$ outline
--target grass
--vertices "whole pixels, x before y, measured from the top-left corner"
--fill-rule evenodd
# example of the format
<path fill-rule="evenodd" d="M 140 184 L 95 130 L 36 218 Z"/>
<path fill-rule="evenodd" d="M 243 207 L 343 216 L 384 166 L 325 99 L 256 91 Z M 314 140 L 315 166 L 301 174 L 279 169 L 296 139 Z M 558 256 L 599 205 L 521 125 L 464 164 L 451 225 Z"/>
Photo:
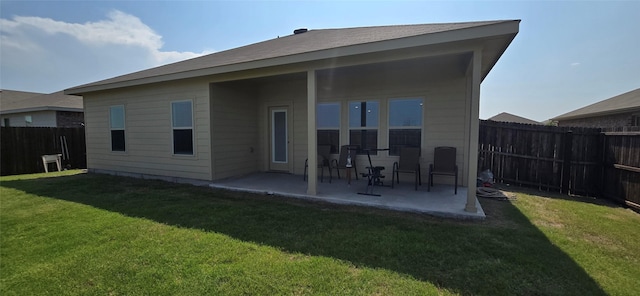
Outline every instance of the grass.
<path fill-rule="evenodd" d="M 489 218 L 482 222 L 463 222 L 364 208 L 339 206 L 266 196 L 226 192 L 186 185 L 67 171 L 58 173 L 0 177 L 0 294 L 5 295 L 290 295 L 311 294 L 342 295 L 635 295 L 640 277 L 640 215 L 630 210 L 597 201 L 518 191 L 516 201 L 480 200 Z"/>

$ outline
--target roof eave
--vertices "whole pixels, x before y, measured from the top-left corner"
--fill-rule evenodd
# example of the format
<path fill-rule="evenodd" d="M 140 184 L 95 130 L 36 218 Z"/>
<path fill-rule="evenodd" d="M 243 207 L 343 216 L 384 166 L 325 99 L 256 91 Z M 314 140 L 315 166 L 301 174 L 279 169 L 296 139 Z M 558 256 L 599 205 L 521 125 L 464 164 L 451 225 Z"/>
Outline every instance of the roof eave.
<path fill-rule="evenodd" d="M 36 107 L 24 108 L 16 109 L 4 110 L 0 111 L 0 114 L 4 115 L 8 114 L 25 113 L 30 112 L 51 111 L 56 111 L 77 112 L 84 112 L 83 108 L 63 107 L 47 106 L 44 106 L 40 107 Z"/>
<path fill-rule="evenodd" d="M 512 33 L 512 34 L 504 44 L 495 57 L 491 59 L 491 63 L 487 64 L 487 68 L 483 67 L 482 78 L 481 76 L 481 81 L 483 81 L 497 63 L 499 59 L 505 52 L 511 43 L 515 38 L 518 32 L 516 26 L 516 32 Z"/>
<path fill-rule="evenodd" d="M 556 117 L 550 119 L 556 121 L 571 120 L 587 118 L 598 117 L 602 116 L 615 115 L 625 113 L 636 112 L 640 112 L 640 107 L 629 107 L 631 108 L 626 108 L 599 112 L 595 112 L 586 114 L 572 115 L 566 115 L 568 116 L 563 115 Z"/>
<path fill-rule="evenodd" d="M 280 66 L 290 64 L 310 62 L 327 59 L 401 49 L 420 46 L 424 46 L 449 43 L 497 36 L 512 35 L 504 45 L 502 51 L 497 55 L 483 72 L 483 79 L 487 75 L 518 32 L 520 20 L 515 20 L 481 26 L 401 38 L 328 49 L 266 59 L 181 72 L 132 80 L 103 84 L 90 84 L 67 89 L 63 92 L 68 95 L 81 95 L 87 93 L 112 89 L 183 79 L 193 78 L 261 68 Z"/>

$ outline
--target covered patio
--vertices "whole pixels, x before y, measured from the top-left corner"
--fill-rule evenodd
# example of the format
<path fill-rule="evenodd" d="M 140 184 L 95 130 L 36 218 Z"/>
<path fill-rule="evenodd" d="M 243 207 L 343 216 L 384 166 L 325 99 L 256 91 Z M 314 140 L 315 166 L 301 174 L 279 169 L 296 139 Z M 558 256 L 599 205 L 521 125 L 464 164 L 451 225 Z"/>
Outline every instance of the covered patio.
<path fill-rule="evenodd" d="M 467 187 L 458 187 L 458 194 L 454 195 L 453 185 L 436 184 L 429 193 L 425 182 L 416 192 L 412 182 L 402 182 L 394 188 L 388 187 L 391 180 L 385 180 L 385 187 L 374 187 L 374 192 L 381 196 L 362 195 L 357 193 L 366 191 L 367 180 L 362 178 L 358 180 L 353 179 L 349 185 L 345 178 L 339 179 L 335 176 L 330 184 L 329 177 L 325 175 L 324 182 L 318 181 L 318 189 L 315 195 L 307 193 L 307 184 L 300 175 L 264 172 L 251 174 L 246 176 L 213 181 L 209 187 L 229 190 L 304 199 L 338 204 L 364 206 L 399 211 L 426 214 L 434 216 L 450 218 L 478 220 L 485 219 L 485 214 L 480 204 L 476 199 L 477 211 L 473 212 L 464 211 L 467 200 Z"/>

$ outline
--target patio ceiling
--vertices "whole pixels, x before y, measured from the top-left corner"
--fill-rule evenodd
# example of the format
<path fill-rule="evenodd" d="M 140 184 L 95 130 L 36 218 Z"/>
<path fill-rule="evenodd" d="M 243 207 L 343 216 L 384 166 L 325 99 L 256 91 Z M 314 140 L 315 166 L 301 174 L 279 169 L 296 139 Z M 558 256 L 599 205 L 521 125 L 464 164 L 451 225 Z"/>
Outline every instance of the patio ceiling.
<path fill-rule="evenodd" d="M 412 69 L 420 69 L 420 72 L 425 74 L 418 79 L 430 79 L 439 80 L 464 76 L 472 57 L 472 52 L 462 52 L 464 53 L 448 54 L 382 62 L 344 66 L 323 69 L 317 71 L 318 86 L 325 89 L 333 84 L 349 83 L 352 77 L 356 77 L 365 73 L 380 73 L 380 77 L 400 75 L 405 72 Z M 274 73 L 270 75 L 244 79 L 218 82 L 218 83 L 233 84 L 238 83 L 245 86 L 251 86 L 255 87 L 272 83 L 297 81 L 306 84 L 306 70 L 305 72 L 283 73 Z"/>
<path fill-rule="evenodd" d="M 379 73 L 384 76 L 398 75 L 412 69 L 420 69 L 424 75 L 421 79 L 444 79 L 464 76 L 472 56 L 472 53 L 460 53 L 456 54 L 452 54 L 414 58 L 404 60 L 392 61 L 360 65 L 331 68 L 318 71 L 317 76 L 319 83 L 326 81 L 349 80 L 349 77 L 354 77 L 366 73 Z"/>

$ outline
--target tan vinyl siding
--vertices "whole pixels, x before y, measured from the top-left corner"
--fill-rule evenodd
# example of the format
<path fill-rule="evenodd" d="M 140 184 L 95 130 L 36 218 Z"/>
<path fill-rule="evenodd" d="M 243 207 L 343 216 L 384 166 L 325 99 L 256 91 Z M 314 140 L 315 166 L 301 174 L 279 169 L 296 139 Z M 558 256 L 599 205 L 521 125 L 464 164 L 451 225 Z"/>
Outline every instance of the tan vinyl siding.
<path fill-rule="evenodd" d="M 307 140 L 308 135 L 307 124 L 307 108 L 306 93 L 298 98 L 301 99 L 294 101 L 293 112 L 293 123 L 294 131 L 293 129 L 294 144 L 293 148 L 294 158 L 294 174 L 304 174 L 304 163 L 307 158 L 308 150 Z M 306 81 L 305 83 L 305 90 L 306 88 Z"/>
<path fill-rule="evenodd" d="M 213 83 L 211 87 L 211 93 L 212 135 L 211 144 L 213 152 L 213 179 L 219 179 L 243 175 L 254 172 L 260 171 L 258 143 L 258 116 L 259 110 L 255 93 L 250 85 L 243 83 Z"/>
<path fill-rule="evenodd" d="M 205 180 L 211 180 L 211 156 L 210 139 L 209 99 L 208 82 L 200 80 L 193 80 L 186 82 L 176 82 L 124 89 L 116 91 L 89 94 L 84 97 L 87 141 L 87 166 L 91 169 L 185 178 Z M 192 100 L 194 112 L 194 156 L 172 155 L 171 101 Z M 109 107 L 115 105 L 125 105 L 125 152 L 112 152 L 111 147 L 109 127 Z"/>
<path fill-rule="evenodd" d="M 259 89 L 259 98 L 261 103 L 260 120 L 260 146 L 263 150 L 260 161 L 263 165 L 263 170 L 268 170 L 269 154 L 269 135 L 270 137 L 268 108 L 271 106 L 280 106 L 287 105 L 291 113 L 289 118 L 290 122 L 289 130 L 290 140 L 290 154 L 289 158 L 292 166 L 292 173 L 297 174 L 302 174 L 304 169 L 304 162 L 307 157 L 307 129 L 306 78 L 302 79 L 297 77 L 278 81 L 273 81 L 262 85 Z"/>
<path fill-rule="evenodd" d="M 466 79 L 462 78 L 457 80 L 450 80 L 445 84 L 441 84 L 433 91 L 426 104 L 425 135 L 427 138 L 423 147 L 423 162 L 421 165 L 423 169 L 423 176 L 427 176 L 428 172 L 428 167 L 433 161 L 433 154 L 435 147 L 442 146 L 450 146 L 455 147 L 457 152 L 456 159 L 459 171 L 459 184 L 466 184 L 466 150 L 465 146 L 466 132 L 465 124 L 467 121 L 465 117 L 466 111 Z M 435 176 L 434 183 L 453 183 L 453 178 Z"/>

